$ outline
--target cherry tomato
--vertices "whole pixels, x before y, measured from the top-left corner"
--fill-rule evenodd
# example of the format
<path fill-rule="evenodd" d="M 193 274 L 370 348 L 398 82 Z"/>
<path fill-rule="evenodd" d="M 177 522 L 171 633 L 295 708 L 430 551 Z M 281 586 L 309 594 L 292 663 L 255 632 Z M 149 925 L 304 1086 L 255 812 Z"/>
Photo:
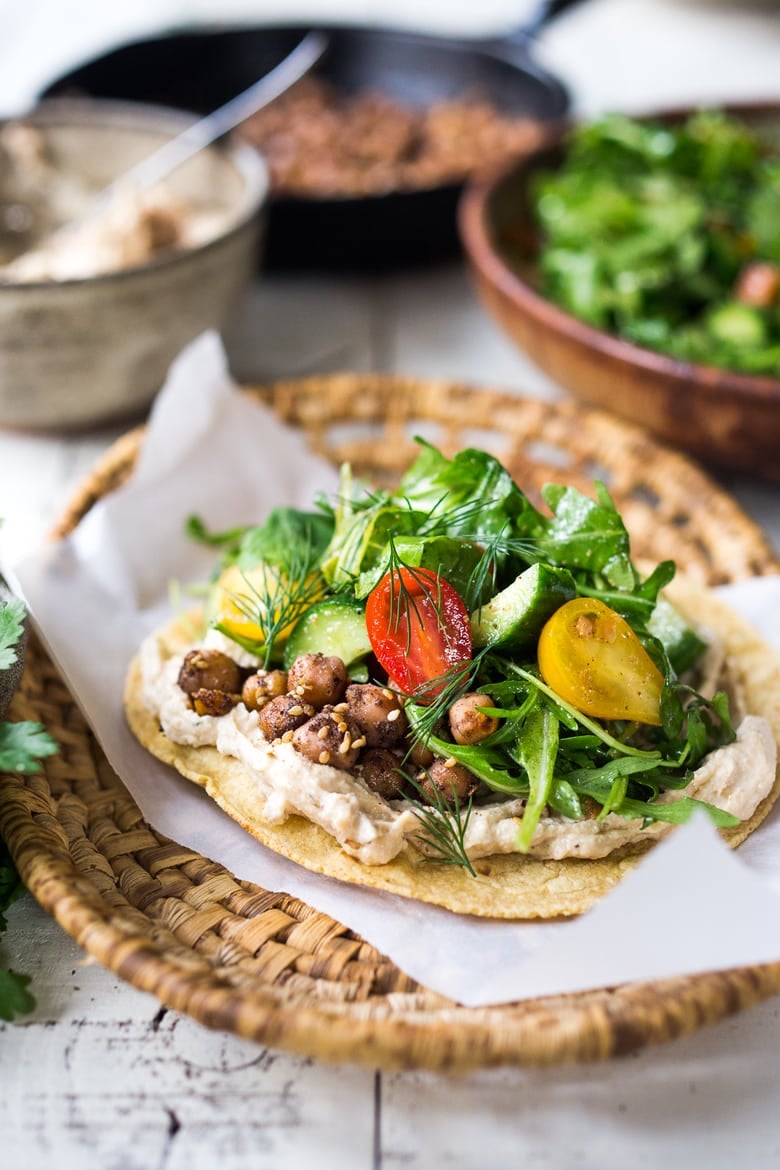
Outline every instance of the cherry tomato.
<path fill-rule="evenodd" d="M 235 636 L 263 647 L 268 629 L 278 622 L 281 614 L 288 615 L 282 627 L 276 631 L 275 641 L 280 643 L 286 640 L 299 617 L 317 597 L 316 580 L 314 574 L 307 583 L 307 590 L 301 590 L 300 604 L 290 604 L 288 580 L 284 573 L 260 561 L 256 566 L 244 572 L 235 564 L 223 572 L 217 583 L 214 605 L 215 619 L 228 637 Z M 258 620 L 253 620 L 256 613 Z"/>
<path fill-rule="evenodd" d="M 636 634 L 622 616 L 597 599 L 575 598 L 559 608 L 544 626 L 538 643 L 538 661 L 543 680 L 559 695 L 584 714 L 600 719 L 634 721 L 657 726 L 661 724 L 660 709 L 663 676 L 645 650 Z"/>
<path fill-rule="evenodd" d="M 366 608 L 366 626 L 374 654 L 399 689 L 411 694 L 421 689 L 421 700 L 433 698 L 444 688 L 445 681 L 430 688 L 426 685 L 459 664 L 470 661 L 472 648 L 469 615 L 464 602 L 452 585 L 433 571 L 421 568 L 401 568 L 388 572 L 369 595 Z"/>

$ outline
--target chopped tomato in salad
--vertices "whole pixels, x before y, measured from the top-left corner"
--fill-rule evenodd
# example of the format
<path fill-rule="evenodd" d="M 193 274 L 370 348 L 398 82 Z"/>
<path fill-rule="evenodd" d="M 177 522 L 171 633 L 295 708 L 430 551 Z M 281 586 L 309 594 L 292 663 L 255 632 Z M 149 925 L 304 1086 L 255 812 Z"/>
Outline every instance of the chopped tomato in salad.
<path fill-rule="evenodd" d="M 374 654 L 398 688 L 408 694 L 418 693 L 422 701 L 435 697 L 447 685 L 444 677 L 456 666 L 470 662 L 472 651 L 469 613 L 460 595 L 446 579 L 429 569 L 400 567 L 387 572 L 369 595 L 366 604 L 366 625 Z"/>

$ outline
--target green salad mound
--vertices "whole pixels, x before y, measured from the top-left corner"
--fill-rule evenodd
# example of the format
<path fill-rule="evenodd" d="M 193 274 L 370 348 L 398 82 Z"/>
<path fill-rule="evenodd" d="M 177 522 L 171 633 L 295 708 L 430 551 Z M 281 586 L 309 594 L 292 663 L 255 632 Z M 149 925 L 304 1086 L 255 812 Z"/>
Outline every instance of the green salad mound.
<path fill-rule="evenodd" d="M 532 190 L 533 209 L 543 237 L 538 259 L 544 295 L 583 321 L 640 345 L 681 359 L 746 373 L 780 376 L 780 155 L 777 143 L 737 118 L 717 111 L 700 111 L 675 126 L 613 114 L 574 129 L 568 138 L 564 160 L 558 171 L 538 175 Z"/>
<path fill-rule="evenodd" d="M 543 489 L 545 509 L 536 508 L 494 456 L 472 448 L 449 458 L 425 443 L 395 492 L 364 489 L 345 466 L 336 504 L 321 499 L 315 512 L 276 508 L 261 527 L 213 535 L 193 518 L 190 534 L 223 548 L 214 588 L 230 573 L 247 583 L 238 603 L 254 634 L 241 640 L 267 666 L 290 663 L 301 650 L 340 655 L 354 681 L 372 679 L 400 690 L 414 737 L 437 756 L 457 761 L 482 783 L 475 800 L 520 797 L 526 800 L 517 848 L 526 850 L 545 806 L 574 820 L 613 812 L 638 822 L 683 821 L 700 803 L 681 794 L 658 803 L 659 795 L 684 788 L 706 753 L 734 739 L 725 693 L 706 700 L 687 685 L 687 676 L 706 646 L 661 593 L 676 571 L 669 560 L 643 578 L 631 560 L 627 530 L 605 486 L 596 483 L 594 497 L 555 483 Z M 645 674 L 657 680 L 650 717 L 624 713 L 620 703 L 595 718 L 578 699 L 576 647 L 605 613 L 613 629 L 637 646 Z M 553 659 L 574 668 L 574 701 L 555 687 L 556 670 L 545 672 L 539 644 L 555 615 L 583 601 L 576 638 L 559 637 Z M 458 697 L 475 691 L 485 695 L 484 714 L 495 720 L 495 730 L 477 743 L 455 743 L 447 730 L 446 715 Z M 404 671 L 416 655 L 418 685 L 403 684 Z M 716 825 L 736 825 L 731 815 L 707 806 Z M 251 585 L 258 561 L 269 567 L 259 587 Z M 458 648 L 448 667 L 445 649 Z M 399 647 L 398 629 L 409 642 Z M 395 664 L 383 674 L 381 662 Z M 385 611 L 384 630 L 376 624 Z M 234 626 L 223 630 L 236 639 Z"/>

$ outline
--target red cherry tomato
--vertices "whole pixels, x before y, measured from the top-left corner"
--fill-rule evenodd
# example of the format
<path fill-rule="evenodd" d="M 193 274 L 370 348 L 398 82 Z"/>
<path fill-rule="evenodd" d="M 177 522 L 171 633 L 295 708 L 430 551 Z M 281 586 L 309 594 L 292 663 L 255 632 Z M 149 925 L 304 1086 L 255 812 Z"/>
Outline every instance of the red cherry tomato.
<path fill-rule="evenodd" d="M 366 626 L 374 654 L 398 688 L 410 694 L 420 691 L 422 701 L 435 697 L 446 684 L 446 680 L 430 688 L 427 684 L 448 673 L 453 667 L 471 660 L 471 631 L 468 611 L 459 594 L 445 579 L 428 569 L 403 567 L 387 573 L 369 595 L 366 610 Z"/>

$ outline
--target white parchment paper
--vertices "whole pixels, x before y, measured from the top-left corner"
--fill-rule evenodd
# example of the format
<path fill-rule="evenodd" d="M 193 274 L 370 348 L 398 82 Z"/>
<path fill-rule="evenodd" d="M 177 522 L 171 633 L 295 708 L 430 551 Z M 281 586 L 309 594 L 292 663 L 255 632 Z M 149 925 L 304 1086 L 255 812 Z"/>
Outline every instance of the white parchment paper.
<path fill-rule="evenodd" d="M 229 379 L 218 338 L 205 334 L 180 355 L 154 407 L 146 440 L 131 482 L 93 508 L 71 538 L 28 557 L 12 572 L 45 641 L 113 765 L 151 824 L 177 841 L 222 863 L 240 878 L 295 895 L 359 932 L 405 971 L 429 987 L 471 1006 L 622 983 L 780 960 L 780 813 L 776 813 L 733 855 L 702 815 L 653 850 L 616 890 L 589 913 L 574 921 L 537 924 L 472 919 L 402 898 L 359 888 L 314 874 L 266 850 L 217 808 L 200 790 L 149 756 L 132 737 L 123 718 L 122 691 L 126 668 L 144 635 L 169 618 L 169 580 L 188 582 L 207 577 L 214 557 L 184 536 L 184 518 L 196 512 L 215 530 L 258 521 L 278 502 L 309 508 L 315 491 L 335 492 L 335 469 L 306 451 L 302 437 L 240 394 Z M 780 647 L 780 579 L 763 579 L 728 588 L 729 599 Z"/>

